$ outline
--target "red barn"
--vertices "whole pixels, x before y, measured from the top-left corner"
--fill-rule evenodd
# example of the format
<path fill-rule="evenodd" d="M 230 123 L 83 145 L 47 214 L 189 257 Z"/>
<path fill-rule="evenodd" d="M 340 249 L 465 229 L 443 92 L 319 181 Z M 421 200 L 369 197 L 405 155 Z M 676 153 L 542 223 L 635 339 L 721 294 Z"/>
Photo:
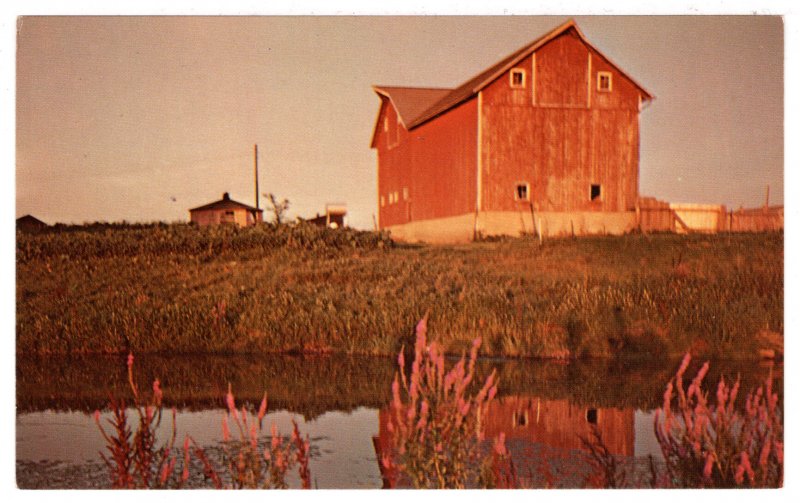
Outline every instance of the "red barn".
<path fill-rule="evenodd" d="M 605 233 L 621 234 L 637 226 L 639 147 L 639 111 L 654 97 L 592 45 L 571 20 L 520 49 L 455 89 L 372 86 L 382 101 L 370 146 L 378 151 L 378 225 L 400 240 L 439 242 L 467 241 L 482 236 L 539 232 L 545 235 Z"/>

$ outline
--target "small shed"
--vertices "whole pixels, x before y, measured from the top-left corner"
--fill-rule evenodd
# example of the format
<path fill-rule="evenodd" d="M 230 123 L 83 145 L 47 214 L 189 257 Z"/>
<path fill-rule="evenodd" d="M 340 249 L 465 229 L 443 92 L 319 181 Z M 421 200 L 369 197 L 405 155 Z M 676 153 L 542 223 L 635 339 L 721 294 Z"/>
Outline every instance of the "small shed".
<path fill-rule="evenodd" d="M 36 233 L 41 231 L 49 227 L 46 223 L 29 214 L 16 219 L 16 226 L 17 230 L 22 232 L 29 233 Z"/>
<path fill-rule="evenodd" d="M 201 226 L 225 224 L 232 224 L 240 226 L 247 226 L 254 225 L 263 221 L 263 210 L 230 199 L 229 193 L 225 192 L 220 200 L 198 207 L 189 210 L 191 222 Z"/>
<path fill-rule="evenodd" d="M 337 228 L 343 228 L 345 225 L 345 219 L 347 212 L 346 205 L 341 203 L 326 204 L 325 214 L 321 215 L 318 213 L 316 217 L 309 219 L 308 222 L 324 227 Z"/>

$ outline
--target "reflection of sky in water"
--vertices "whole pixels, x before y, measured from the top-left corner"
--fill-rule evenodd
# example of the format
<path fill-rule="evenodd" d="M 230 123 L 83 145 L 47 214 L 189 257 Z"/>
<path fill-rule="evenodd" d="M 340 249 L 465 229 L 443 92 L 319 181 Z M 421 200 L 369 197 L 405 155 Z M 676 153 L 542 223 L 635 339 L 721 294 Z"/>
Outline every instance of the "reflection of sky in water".
<path fill-rule="evenodd" d="M 651 455 L 656 459 L 663 459 L 660 447 L 656 438 L 654 430 L 654 411 L 649 411 L 635 410 L 634 415 L 634 457 L 646 457 Z"/>
<path fill-rule="evenodd" d="M 303 417 L 283 411 L 266 414 L 263 436 L 269 435 L 270 424 L 275 423 L 281 435 L 290 435 L 292 417 L 297 421 L 301 432 L 310 436 L 316 455 L 311 461 L 312 482 L 322 488 L 380 488 L 381 482 L 371 437 L 378 433 L 378 412 L 373 409 L 360 408 L 350 413 L 340 412 L 328 412 L 309 422 L 303 422 Z M 104 449 L 104 443 L 91 415 L 80 412 L 59 412 L 45 411 L 17 415 L 16 423 L 17 459 L 21 461 L 60 461 L 77 464 L 99 460 L 99 452 Z M 225 412 L 221 409 L 198 412 L 179 412 L 177 418 L 177 436 L 176 445 L 180 447 L 185 433 L 189 433 L 201 446 L 213 445 L 222 440 L 221 422 Z M 171 432 L 171 414 L 165 414 L 159 433 L 159 441 Z M 128 420 L 138 417 L 132 409 Z M 106 412 L 102 417 L 106 427 L 105 419 L 112 416 Z"/>

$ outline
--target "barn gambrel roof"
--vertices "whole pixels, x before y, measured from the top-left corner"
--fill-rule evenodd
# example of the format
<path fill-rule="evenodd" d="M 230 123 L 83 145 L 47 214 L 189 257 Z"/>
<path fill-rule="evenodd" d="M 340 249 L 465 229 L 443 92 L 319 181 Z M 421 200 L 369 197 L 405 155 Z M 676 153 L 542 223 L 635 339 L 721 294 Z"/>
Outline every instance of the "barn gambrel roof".
<path fill-rule="evenodd" d="M 573 30 L 583 42 L 619 72 L 641 91 L 643 101 L 650 101 L 655 97 L 588 41 L 574 20 L 569 20 L 551 31 L 522 47 L 454 89 L 383 86 L 373 86 L 374 91 L 391 102 L 400 116 L 401 121 L 408 131 L 423 124 L 475 96 L 482 90 L 522 60 L 563 33 Z M 373 133 L 372 146 L 376 139 Z"/>

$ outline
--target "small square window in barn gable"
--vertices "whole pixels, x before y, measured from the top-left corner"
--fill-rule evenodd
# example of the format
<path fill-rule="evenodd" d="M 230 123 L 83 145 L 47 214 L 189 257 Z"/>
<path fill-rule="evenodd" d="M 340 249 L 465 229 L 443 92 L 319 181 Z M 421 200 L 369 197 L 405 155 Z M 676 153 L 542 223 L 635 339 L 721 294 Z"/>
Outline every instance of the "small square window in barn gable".
<path fill-rule="evenodd" d="M 530 199 L 530 195 L 529 184 L 526 182 L 521 182 L 516 184 L 514 195 L 514 199 L 520 201 L 526 201 Z"/>
<path fill-rule="evenodd" d="M 586 410 L 586 419 L 588 423 L 592 424 L 597 425 L 598 421 L 598 410 L 594 408 L 591 408 Z"/>
<path fill-rule="evenodd" d="M 513 88 L 525 88 L 525 70 L 519 69 L 512 69 L 510 73 L 510 86 Z"/>
<path fill-rule="evenodd" d="M 597 74 L 597 90 L 604 92 L 610 92 L 612 89 L 612 76 L 611 72 L 599 71 Z"/>
<path fill-rule="evenodd" d="M 590 187 L 590 197 L 591 201 L 600 201 L 601 199 L 601 185 L 597 184 L 592 184 Z"/>

